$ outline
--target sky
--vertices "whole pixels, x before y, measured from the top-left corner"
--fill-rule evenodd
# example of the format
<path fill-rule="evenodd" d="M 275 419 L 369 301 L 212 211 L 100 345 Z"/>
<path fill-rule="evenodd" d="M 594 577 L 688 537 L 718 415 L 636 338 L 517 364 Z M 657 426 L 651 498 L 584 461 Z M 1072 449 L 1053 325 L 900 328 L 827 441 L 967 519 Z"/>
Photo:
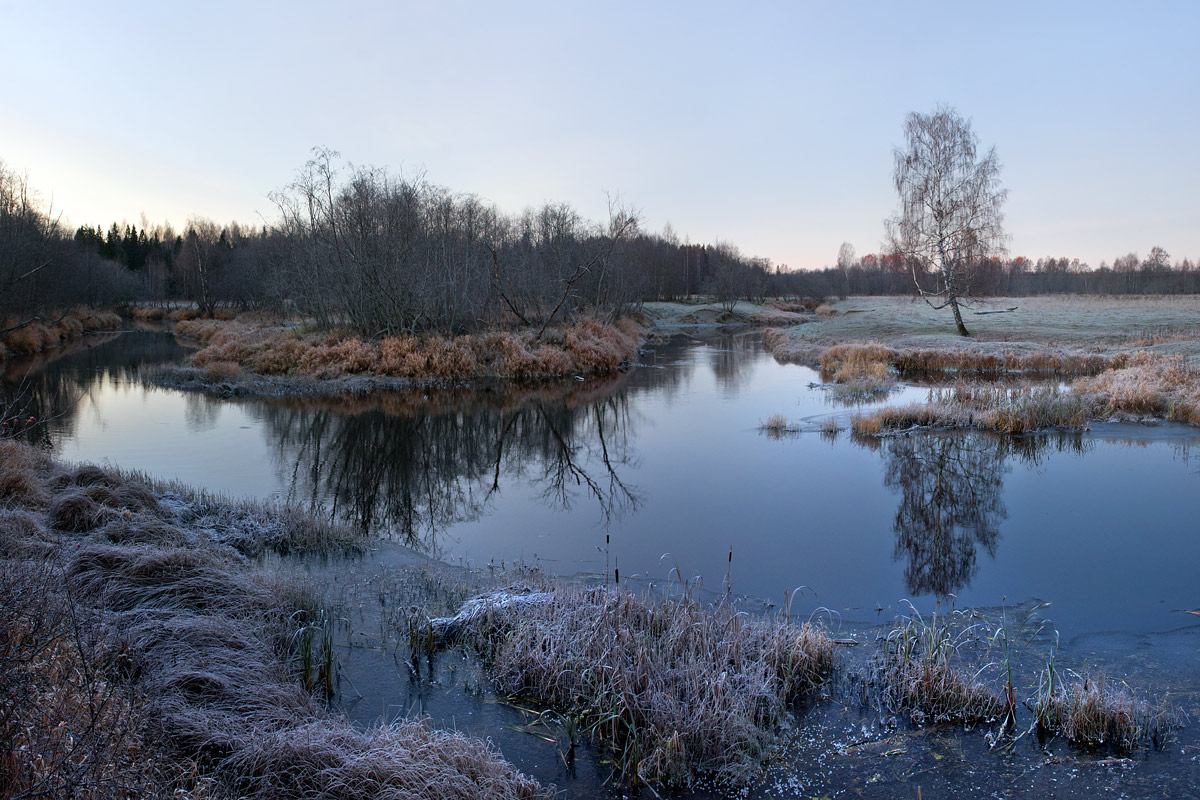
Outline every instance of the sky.
<path fill-rule="evenodd" d="M 591 219 L 603 219 L 611 197 L 639 211 L 644 230 L 671 229 L 692 243 L 730 242 L 744 253 L 795 269 L 832 265 L 844 241 L 862 255 L 880 250 L 885 220 L 898 206 L 891 173 L 906 115 L 948 104 L 970 119 L 982 147 L 995 146 L 1009 195 L 1005 210 L 1011 255 L 1073 257 L 1092 265 L 1160 245 L 1175 259 L 1200 257 L 1200 2 L 919 2 L 622 2 L 458 2 L 73 2 L 0 0 L 0 161 L 22 173 L 68 225 L 171 221 L 178 229 L 192 216 L 262 225 L 277 213 L 269 195 L 289 184 L 317 146 L 332 148 L 352 164 L 383 167 L 492 202 L 507 213 L 563 200 Z"/>

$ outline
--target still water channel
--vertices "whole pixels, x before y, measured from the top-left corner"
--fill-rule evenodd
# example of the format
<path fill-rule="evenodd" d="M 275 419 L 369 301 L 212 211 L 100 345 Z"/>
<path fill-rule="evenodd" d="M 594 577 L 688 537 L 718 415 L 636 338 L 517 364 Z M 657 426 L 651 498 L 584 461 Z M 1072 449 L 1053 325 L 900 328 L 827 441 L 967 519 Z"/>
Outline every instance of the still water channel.
<path fill-rule="evenodd" d="M 606 559 L 626 577 L 665 577 L 674 564 L 719 591 L 728 572 L 736 592 L 775 601 L 797 585 L 809 586 L 818 604 L 855 618 L 909 599 L 919 603 L 954 594 L 960 607 L 1035 599 L 1053 604 L 1053 617 L 1064 634 L 1116 629 L 1146 632 L 1183 623 L 1178 610 L 1196 608 L 1200 541 L 1200 432 L 1184 426 L 1099 426 L 1090 433 L 1006 439 L 983 435 L 927 435 L 861 442 L 819 434 L 819 423 L 830 416 L 847 423 L 852 410 L 833 404 L 812 369 L 775 363 L 752 332 L 703 338 L 679 336 L 644 353 L 644 366 L 614 380 L 578 382 L 528 395 L 496 389 L 458 397 L 448 391 L 344 400 L 228 400 L 145 387 L 135 377 L 138 366 L 183 358 L 187 351 L 162 333 L 132 333 L 59 359 L 31 378 L 59 413 L 45 431 L 56 452 L 66 460 L 105 463 L 229 495 L 281 499 L 326 511 L 453 563 L 535 562 L 554 574 L 605 573 Z M 802 426 L 804 432 L 774 439 L 759 430 L 760 423 L 777 412 Z M 909 388 L 888 402 L 924 398 L 924 389 Z"/>
<path fill-rule="evenodd" d="M 679 337 L 647 347 L 639 367 L 624 375 L 522 392 L 499 386 L 464 392 L 391 393 L 364 398 L 223 399 L 146 387 L 136 375 L 145 366 L 184 359 L 187 350 L 161 330 L 93 340 L 50 363 L 11 363 L 6 381 L 11 390 L 20 377 L 46 423 L 37 434 L 63 459 L 108 464 L 234 496 L 284 500 L 326 513 L 455 565 L 531 563 L 557 575 L 604 574 L 619 568 L 622 580 L 662 581 L 674 567 L 719 592 L 729 580 L 735 593 L 781 604 L 785 590 L 808 586 L 795 612 L 827 609 L 845 626 L 886 623 L 907 600 L 922 609 L 1043 603 L 1064 640 L 1144 641 L 1186 634 L 1174 651 L 1194 671 L 1196 617 L 1183 612 L 1200 606 L 1200 434 L 1194 427 L 1100 424 L 1087 433 L 1005 438 L 979 434 L 931 434 L 863 441 L 820 433 L 821 422 L 835 418 L 845 429 L 854 410 L 833 402 L 812 369 L 777 363 L 762 349 L 758 332 Z M 759 424 L 781 413 L 802 430 L 773 438 Z M 887 402 L 924 399 L 926 389 L 907 386 Z"/>

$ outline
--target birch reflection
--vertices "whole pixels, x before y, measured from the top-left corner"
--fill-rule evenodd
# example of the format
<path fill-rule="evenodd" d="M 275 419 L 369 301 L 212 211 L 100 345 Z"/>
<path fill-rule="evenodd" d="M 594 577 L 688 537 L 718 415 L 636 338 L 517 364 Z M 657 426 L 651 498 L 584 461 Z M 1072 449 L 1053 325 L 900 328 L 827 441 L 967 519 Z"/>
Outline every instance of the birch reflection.
<path fill-rule="evenodd" d="M 896 536 L 894 559 L 905 561 L 906 590 L 915 595 L 931 593 L 941 597 L 956 593 L 969 583 L 978 570 L 977 552 L 980 548 L 993 557 L 999 538 L 998 525 L 1008 515 L 1001 496 L 1004 475 L 1010 468 L 1006 464 L 1007 449 L 1001 439 L 977 435 L 927 434 L 886 440 L 887 469 L 884 484 L 902 495 L 893 526 Z"/>
<path fill-rule="evenodd" d="M 638 507 L 639 498 L 619 472 L 634 461 L 630 444 L 628 402 L 615 396 L 574 407 L 539 400 L 517 408 L 489 408 L 433 413 L 390 413 L 386 408 L 352 411 L 310 401 L 262 407 L 262 418 L 275 443 L 277 465 L 289 492 L 288 501 L 350 523 L 364 532 L 385 532 L 412 546 L 436 553 L 438 534 L 448 526 L 482 517 L 490 500 L 502 492 L 504 485 L 520 479 L 541 488 L 543 501 L 565 511 L 582 496 L 594 501 L 605 520 Z"/>

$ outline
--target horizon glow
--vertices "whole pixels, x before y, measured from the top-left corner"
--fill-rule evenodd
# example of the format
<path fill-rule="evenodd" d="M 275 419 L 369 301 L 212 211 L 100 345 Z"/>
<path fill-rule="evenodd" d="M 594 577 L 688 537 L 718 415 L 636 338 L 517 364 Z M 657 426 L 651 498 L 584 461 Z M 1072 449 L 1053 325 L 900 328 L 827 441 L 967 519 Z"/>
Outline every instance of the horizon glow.
<path fill-rule="evenodd" d="M 22 5 L 2 0 L 0 22 L 9 34 L 0 62 L 11 77 L 3 93 L 0 158 L 28 181 L 70 226 L 169 221 L 178 230 L 193 216 L 258 225 L 275 216 L 269 193 L 287 185 L 315 146 L 329 146 L 353 163 L 378 165 L 488 200 L 509 214 L 548 201 L 567 201 L 589 219 L 604 219 L 610 194 L 641 210 L 645 230 L 673 229 L 691 243 L 730 242 L 744 253 L 797 269 L 832 265 L 843 240 L 863 255 L 879 251 L 884 219 L 896 208 L 891 165 L 906 114 L 949 103 L 971 120 L 983 150 L 994 145 L 1002 163 L 1011 256 L 1077 258 L 1091 265 L 1161 245 L 1174 260 L 1200 258 L 1200 206 L 1194 198 L 1200 163 L 1193 132 L 1200 127 L 1200 62 L 1192 56 L 1200 6 L 1183 0 L 1150 4 L 1017 2 L 999 7 L 938 2 L 909 4 L 745 3 L 736 9 L 710 2 L 584 6 L 544 2 L 506 4 L 357 2 L 331 9 L 312 2 L 213 3 L 190 7 L 127 3 L 118 8 L 66 2 Z"/>

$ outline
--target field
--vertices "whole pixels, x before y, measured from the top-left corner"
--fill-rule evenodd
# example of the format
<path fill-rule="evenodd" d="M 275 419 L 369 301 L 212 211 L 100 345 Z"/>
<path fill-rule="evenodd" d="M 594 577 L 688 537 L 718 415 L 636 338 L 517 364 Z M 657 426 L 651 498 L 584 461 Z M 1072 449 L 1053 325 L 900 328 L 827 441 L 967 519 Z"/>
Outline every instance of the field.
<path fill-rule="evenodd" d="M 1190 296 L 1114 296 L 1110 297 L 1060 296 L 980 299 L 964 312 L 964 320 L 972 334 L 970 338 L 957 336 L 949 310 L 936 310 L 916 298 L 874 297 L 851 298 L 833 304 L 833 315 L 813 315 L 807 323 L 791 328 L 772 346 L 776 356 L 784 360 L 809 361 L 832 344 L 878 341 L 898 349 L 932 349 L 985 351 L 1055 349 L 1110 356 L 1134 350 L 1183 355 L 1192 365 L 1200 364 L 1200 297 Z M 1014 312 L 977 314 L 972 312 L 994 311 L 1016 307 Z"/>
<path fill-rule="evenodd" d="M 1014 434 L 1053 428 L 1086 429 L 1092 420 L 1102 418 L 1134 419 L 1157 418 L 1200 424 L 1200 297 L 1050 297 L 993 299 L 974 304 L 975 313 L 968 315 L 969 338 L 956 335 L 950 315 L 913 299 L 857 298 L 835 304 L 833 313 L 790 328 L 769 328 L 763 338 L 778 360 L 819 365 L 834 387 L 859 395 L 884 393 L 897 378 L 920 377 L 944 388 L 931 391 L 927 403 L 882 409 L 855 417 L 853 427 L 857 433 L 874 435 L 916 427 L 956 428 L 972 427 Z M 982 387 L 973 383 L 979 379 L 1003 382 Z"/>

